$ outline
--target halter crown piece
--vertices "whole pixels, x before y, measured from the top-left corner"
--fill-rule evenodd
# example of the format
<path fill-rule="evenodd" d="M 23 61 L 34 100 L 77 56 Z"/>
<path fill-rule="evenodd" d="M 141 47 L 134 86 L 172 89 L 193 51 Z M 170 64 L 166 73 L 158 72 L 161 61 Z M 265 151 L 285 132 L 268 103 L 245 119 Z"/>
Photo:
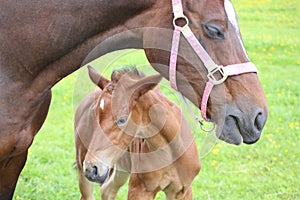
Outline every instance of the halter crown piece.
<path fill-rule="evenodd" d="M 203 63 L 206 68 L 208 72 L 207 76 L 208 80 L 206 84 L 202 98 L 201 107 L 201 114 L 203 119 L 211 123 L 211 120 L 207 118 L 206 111 L 207 113 L 207 103 L 211 92 L 214 86 L 223 83 L 227 78 L 229 76 L 240 75 L 238 74 L 257 72 L 257 69 L 253 63 L 249 62 L 224 66 L 220 66 L 215 63 L 197 39 L 191 30 L 188 25 L 188 19 L 183 13 L 183 8 L 181 0 L 172 0 L 173 13 L 174 15 L 173 21 L 174 29 L 172 41 L 172 45 L 170 57 L 169 68 L 169 78 L 170 84 L 173 89 L 178 90 L 176 82 L 176 67 L 178 51 L 179 44 L 181 32 Z M 181 19 L 185 20 L 185 25 L 181 27 L 176 24 L 176 19 Z M 214 76 L 218 73 L 222 76 L 219 79 Z M 195 119 L 201 123 L 197 117 Z"/>

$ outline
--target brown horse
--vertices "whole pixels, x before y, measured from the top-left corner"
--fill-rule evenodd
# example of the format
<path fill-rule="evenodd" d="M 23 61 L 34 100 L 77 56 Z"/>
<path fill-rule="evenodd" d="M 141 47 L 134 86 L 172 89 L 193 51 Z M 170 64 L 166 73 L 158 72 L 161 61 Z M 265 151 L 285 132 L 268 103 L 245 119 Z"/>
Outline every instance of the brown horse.
<path fill-rule="evenodd" d="M 35 135 L 43 124 L 47 114 L 51 99 L 51 88 L 59 81 L 79 68 L 82 64 L 111 51 L 128 48 L 138 48 L 145 49 L 148 60 L 157 71 L 165 77 L 169 78 L 167 65 L 169 61 L 173 27 L 172 22 L 173 18 L 171 0 L 152 0 L 136 1 L 132 0 L 108 1 L 80 0 L 74 2 L 54 0 L 49 2 L 27 0 L 21 1 L 12 0 L 0 2 L 1 15 L 0 22 L 0 111 L 0 178 L 0 199 L 11 199 L 17 182 L 18 177 L 26 162 L 28 149 L 32 142 Z M 230 143 L 238 144 L 243 141 L 248 144 L 256 142 L 259 138 L 267 117 L 267 104 L 256 73 L 247 73 L 242 75 L 229 77 L 224 83 L 219 85 L 214 88 L 208 102 L 208 117 L 217 124 L 217 133 L 218 137 Z M 241 63 L 249 61 L 242 42 L 234 10 L 229 0 L 183 0 L 183 11 L 189 21 L 189 26 L 215 63 L 225 66 L 231 64 Z M 180 41 L 179 56 L 177 66 L 177 88 L 199 108 L 207 77 L 207 72 L 202 63 L 184 39 Z"/>
<path fill-rule="evenodd" d="M 97 73 L 93 68 L 89 68 L 89 74 L 91 79 L 99 88 L 86 96 L 78 106 L 75 116 L 75 128 L 76 160 L 78 172 L 78 177 L 82 200 L 94 199 L 93 194 L 93 182 L 101 183 L 101 199 L 115 199 L 119 189 L 127 180 L 130 174 L 128 199 L 155 199 L 156 193 L 161 190 L 165 192 L 167 199 L 192 199 L 191 183 L 200 170 L 200 161 L 192 135 L 179 107 L 165 97 L 156 86 L 161 79 L 160 75 L 145 77 L 134 68 L 124 70 L 114 71 L 110 81 Z M 121 171 L 116 168 L 122 168 L 127 171 Z"/>

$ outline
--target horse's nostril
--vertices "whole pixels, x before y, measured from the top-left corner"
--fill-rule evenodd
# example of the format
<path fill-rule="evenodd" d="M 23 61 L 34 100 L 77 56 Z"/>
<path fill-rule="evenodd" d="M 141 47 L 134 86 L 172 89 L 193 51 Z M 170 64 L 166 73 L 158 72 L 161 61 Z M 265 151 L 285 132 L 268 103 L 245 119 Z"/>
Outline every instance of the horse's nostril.
<path fill-rule="evenodd" d="M 263 128 L 266 120 L 265 119 L 265 118 L 262 112 L 258 112 L 254 121 L 254 125 L 255 127 L 258 131 L 262 131 Z"/>

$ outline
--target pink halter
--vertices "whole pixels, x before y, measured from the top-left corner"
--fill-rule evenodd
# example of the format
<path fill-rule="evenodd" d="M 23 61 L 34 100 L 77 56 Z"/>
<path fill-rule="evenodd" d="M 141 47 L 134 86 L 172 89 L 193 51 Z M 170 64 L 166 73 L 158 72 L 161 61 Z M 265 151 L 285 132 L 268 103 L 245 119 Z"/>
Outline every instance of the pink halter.
<path fill-rule="evenodd" d="M 211 92 L 214 86 L 223 83 L 227 78 L 229 76 L 237 75 L 245 73 L 257 72 L 257 69 L 253 63 L 249 62 L 224 66 L 220 66 L 216 64 L 208 54 L 192 32 L 188 25 L 188 19 L 183 13 L 183 8 L 181 0 L 172 0 L 172 2 L 174 17 L 173 21 L 174 29 L 172 41 L 172 45 L 170 58 L 169 69 L 169 78 L 170 84 L 173 89 L 178 90 L 176 82 L 176 67 L 178 51 L 179 44 L 180 38 L 180 33 L 184 34 L 183 35 L 202 61 L 208 72 L 208 81 L 206 84 L 201 104 L 201 114 L 203 119 L 207 121 L 212 121 L 208 119 L 206 114 L 207 110 L 207 103 Z M 176 25 L 176 19 L 183 19 L 187 22 L 183 27 Z M 218 71 L 222 76 L 219 80 L 214 76 Z"/>

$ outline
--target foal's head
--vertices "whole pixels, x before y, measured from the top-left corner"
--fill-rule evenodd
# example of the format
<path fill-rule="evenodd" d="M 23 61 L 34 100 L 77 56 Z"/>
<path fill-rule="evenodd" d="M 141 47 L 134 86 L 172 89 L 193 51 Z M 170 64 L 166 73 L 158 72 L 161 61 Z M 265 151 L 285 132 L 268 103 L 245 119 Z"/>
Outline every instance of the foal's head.
<path fill-rule="evenodd" d="M 154 93 L 155 87 L 160 81 L 162 77 L 159 75 L 154 75 L 146 77 L 135 68 L 123 68 L 122 70 L 114 71 L 111 76 L 111 80 L 109 80 L 97 73 L 95 69 L 88 67 L 90 79 L 103 91 L 96 96 L 95 97 L 97 102 L 94 109 L 95 121 L 92 135 L 89 143 L 87 147 L 88 151 L 85 158 L 84 164 L 84 168 L 91 168 L 91 171 L 96 172 L 96 176 L 91 180 L 101 183 L 106 179 L 102 177 L 96 177 L 102 171 L 106 171 L 105 175 L 108 175 L 109 168 L 113 166 L 122 155 L 138 131 L 140 126 L 149 123 L 151 120 L 148 114 L 149 110 L 155 101 L 151 97 L 151 93 Z"/>

